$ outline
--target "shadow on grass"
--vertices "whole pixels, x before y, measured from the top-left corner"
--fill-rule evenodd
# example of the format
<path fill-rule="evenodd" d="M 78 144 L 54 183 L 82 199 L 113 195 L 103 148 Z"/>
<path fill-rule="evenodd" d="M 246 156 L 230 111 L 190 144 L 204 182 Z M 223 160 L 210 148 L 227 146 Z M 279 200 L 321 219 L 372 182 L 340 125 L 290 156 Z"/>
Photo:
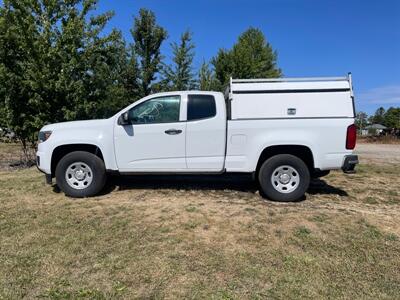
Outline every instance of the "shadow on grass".
<path fill-rule="evenodd" d="M 120 190 L 145 189 L 160 189 L 183 190 L 231 190 L 243 192 L 256 193 L 258 190 L 258 184 L 253 180 L 251 175 L 245 174 L 222 174 L 220 175 L 145 175 L 123 176 L 114 176 L 110 177 L 108 182 L 109 188 L 114 188 L 118 186 Z"/>
<path fill-rule="evenodd" d="M 189 190 L 201 191 L 214 190 L 228 190 L 255 194 L 259 189 L 257 182 L 248 174 L 224 174 L 220 175 L 150 175 L 118 176 L 111 176 L 101 194 L 107 194 L 113 191 L 117 186 L 119 190 L 152 189 Z M 319 179 L 312 179 L 310 186 L 307 192 L 312 195 L 337 195 L 342 197 L 349 196 L 347 192 L 339 188 L 329 185 L 326 181 Z M 299 202 L 305 200 L 304 196 Z"/>
<path fill-rule="evenodd" d="M 242 192 L 253 194 L 260 190 L 257 183 L 250 174 L 236 174 L 209 175 L 146 175 L 116 176 L 118 175 L 109 176 L 107 183 L 99 195 L 105 195 L 111 193 L 118 187 L 118 191 L 142 189 L 149 189 L 156 190 L 160 189 L 179 190 L 192 190 L 196 191 L 219 190 L 224 190 Z M 348 196 L 347 192 L 339 188 L 330 185 L 325 181 L 321 179 L 312 179 L 307 193 L 313 195 L 337 195 L 343 197 Z M 61 191 L 55 183 L 53 186 L 53 192 L 60 193 Z M 295 202 L 300 202 L 306 200 L 304 196 Z M 261 191 L 260 196 L 265 197 Z"/>
<path fill-rule="evenodd" d="M 105 195 L 113 192 L 117 187 L 119 191 L 141 189 L 149 189 L 156 190 L 160 189 L 179 190 L 193 190 L 197 191 L 218 190 L 230 190 L 242 192 L 246 192 L 254 194 L 258 191 L 258 184 L 253 180 L 251 175 L 245 174 L 234 175 L 230 174 L 214 175 L 189 175 L 126 175 L 122 176 L 118 175 L 109 175 L 106 185 L 98 195 Z M 58 193 L 62 192 L 56 183 L 52 185 L 53 192 Z"/>
<path fill-rule="evenodd" d="M 307 193 L 314 195 L 337 195 L 343 197 L 348 196 L 347 192 L 339 188 L 329 185 L 326 181 L 319 178 L 315 179 L 312 179 L 308 190 Z"/>

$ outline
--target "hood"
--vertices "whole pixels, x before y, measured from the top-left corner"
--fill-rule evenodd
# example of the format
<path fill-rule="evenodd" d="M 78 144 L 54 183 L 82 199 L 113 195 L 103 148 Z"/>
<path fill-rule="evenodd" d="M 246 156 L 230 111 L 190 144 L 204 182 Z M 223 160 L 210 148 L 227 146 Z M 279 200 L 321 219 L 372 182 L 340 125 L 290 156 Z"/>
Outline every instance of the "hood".
<path fill-rule="evenodd" d="M 111 119 L 96 119 L 94 120 L 89 120 L 75 121 L 63 122 L 46 125 L 42 127 L 40 131 L 51 131 L 58 130 L 63 129 L 61 130 L 68 129 L 85 128 L 85 129 L 93 127 L 98 127 L 103 125 L 109 121 Z"/>

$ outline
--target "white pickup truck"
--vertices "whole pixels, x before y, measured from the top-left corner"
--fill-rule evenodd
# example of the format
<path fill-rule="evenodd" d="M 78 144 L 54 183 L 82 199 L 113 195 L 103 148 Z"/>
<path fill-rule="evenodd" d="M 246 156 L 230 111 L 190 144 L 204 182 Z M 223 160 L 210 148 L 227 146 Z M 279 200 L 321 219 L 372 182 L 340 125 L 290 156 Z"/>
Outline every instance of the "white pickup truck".
<path fill-rule="evenodd" d="M 73 197 L 86 197 L 95 195 L 101 191 L 106 181 L 107 173 L 130 174 L 205 174 L 231 172 L 252 173 L 259 184 L 261 194 L 275 201 L 294 201 L 303 196 L 309 186 L 310 178 L 323 176 L 333 169 L 342 169 L 345 173 L 353 172 L 359 158 L 353 154 L 356 138 L 354 99 L 350 73 L 347 77 L 322 78 L 232 79 L 226 93 L 197 91 L 181 91 L 153 94 L 133 103 L 109 119 L 67 122 L 47 125 L 40 130 L 37 157 L 37 166 L 45 175 L 49 184 L 55 176 L 57 184 L 66 195 Z"/>

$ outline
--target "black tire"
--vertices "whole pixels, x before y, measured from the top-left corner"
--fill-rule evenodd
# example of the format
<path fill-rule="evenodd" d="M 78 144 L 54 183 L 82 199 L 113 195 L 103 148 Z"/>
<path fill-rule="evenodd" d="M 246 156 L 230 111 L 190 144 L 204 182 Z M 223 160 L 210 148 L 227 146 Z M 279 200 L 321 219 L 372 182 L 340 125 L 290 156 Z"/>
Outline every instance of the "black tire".
<path fill-rule="evenodd" d="M 260 168 L 258 175 L 258 178 L 262 195 L 273 201 L 290 202 L 296 201 L 302 198 L 309 186 L 310 180 L 310 172 L 304 161 L 294 155 L 284 154 L 280 154 L 272 157 L 265 161 Z M 283 179 L 290 180 L 288 183 L 280 183 L 276 181 L 276 177 L 273 178 L 273 171 L 275 176 L 279 176 L 280 172 L 275 170 L 280 169 L 285 175 Z M 293 184 L 294 181 L 298 181 L 297 183 Z M 286 187 L 286 191 L 282 190 Z M 289 190 L 293 188 L 293 192 Z M 288 176 L 285 174 L 289 172 Z M 289 170 L 295 170 L 292 172 Z"/>
<path fill-rule="evenodd" d="M 105 184 L 106 180 L 106 175 L 104 163 L 99 157 L 91 153 L 83 151 L 76 151 L 70 153 L 66 155 L 59 161 L 57 165 L 55 174 L 56 178 L 56 182 L 58 186 L 67 196 L 75 198 L 90 197 L 95 195 L 99 193 L 103 188 Z M 83 187 L 79 189 L 71 187 L 67 180 L 66 172 L 69 167 L 74 164 L 82 161 L 83 165 L 90 167 L 86 169 L 91 178 L 91 182 L 89 183 L 87 187 Z"/>
<path fill-rule="evenodd" d="M 311 177 L 314 178 L 320 178 L 326 176 L 330 173 L 330 170 L 322 170 L 324 171 L 319 170 L 321 171 L 316 171 L 312 172 Z"/>

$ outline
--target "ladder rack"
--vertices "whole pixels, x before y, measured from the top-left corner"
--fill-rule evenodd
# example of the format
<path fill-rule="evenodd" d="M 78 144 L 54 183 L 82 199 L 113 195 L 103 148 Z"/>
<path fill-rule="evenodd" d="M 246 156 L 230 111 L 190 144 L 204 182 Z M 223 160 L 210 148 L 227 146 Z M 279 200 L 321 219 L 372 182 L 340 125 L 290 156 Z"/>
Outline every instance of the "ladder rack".
<path fill-rule="evenodd" d="M 336 82 L 345 81 L 349 82 L 351 96 L 353 96 L 352 77 L 351 73 L 348 73 L 347 76 L 339 77 L 303 77 L 281 78 L 274 78 L 252 79 L 236 79 L 230 78 L 229 86 L 225 89 L 225 97 L 228 98 L 229 94 L 232 90 L 232 85 L 237 84 L 265 83 L 280 83 L 313 82 Z"/>
<path fill-rule="evenodd" d="M 349 73 L 348 76 L 338 77 L 306 77 L 278 78 L 253 79 L 236 79 L 230 78 L 230 83 L 258 83 L 279 82 L 307 82 L 340 81 L 350 81 L 351 79 L 351 73 Z"/>

